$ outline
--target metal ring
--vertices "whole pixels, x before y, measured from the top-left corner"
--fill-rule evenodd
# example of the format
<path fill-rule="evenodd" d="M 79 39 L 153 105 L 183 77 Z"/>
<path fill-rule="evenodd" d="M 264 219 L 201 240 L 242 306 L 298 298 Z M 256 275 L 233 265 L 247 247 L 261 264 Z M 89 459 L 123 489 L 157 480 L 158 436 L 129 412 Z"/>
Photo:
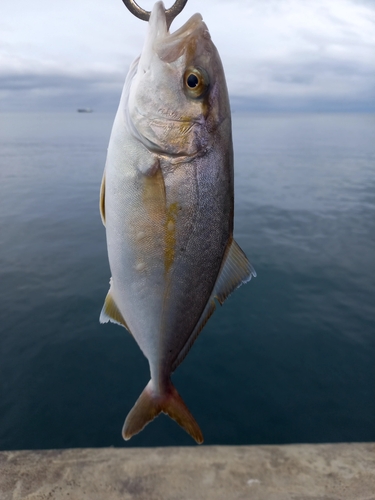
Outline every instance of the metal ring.
<path fill-rule="evenodd" d="M 151 12 L 143 9 L 133 0 L 123 0 L 123 2 L 130 12 L 135 16 L 140 19 L 145 21 L 149 21 L 150 16 Z M 172 22 L 178 14 L 182 11 L 186 4 L 188 0 L 176 0 L 172 7 L 165 11 L 167 25 L 168 30 Z"/>

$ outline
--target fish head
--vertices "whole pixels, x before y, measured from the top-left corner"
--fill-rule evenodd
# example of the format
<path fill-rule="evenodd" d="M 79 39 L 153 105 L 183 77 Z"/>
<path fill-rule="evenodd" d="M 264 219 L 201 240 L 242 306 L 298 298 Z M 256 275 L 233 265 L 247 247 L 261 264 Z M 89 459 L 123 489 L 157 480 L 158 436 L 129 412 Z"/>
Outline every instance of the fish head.
<path fill-rule="evenodd" d="M 200 14 L 193 15 L 183 26 L 173 33 L 169 33 L 163 2 L 157 2 L 152 11 L 149 22 L 148 32 L 138 64 L 134 69 L 128 92 L 126 109 L 128 122 L 134 135 L 152 152 L 173 156 L 176 162 L 180 158 L 186 159 L 204 155 L 213 145 L 215 138 L 215 131 L 225 122 L 225 127 L 231 127 L 229 102 L 223 67 L 217 50 L 212 41 L 208 30 Z"/>

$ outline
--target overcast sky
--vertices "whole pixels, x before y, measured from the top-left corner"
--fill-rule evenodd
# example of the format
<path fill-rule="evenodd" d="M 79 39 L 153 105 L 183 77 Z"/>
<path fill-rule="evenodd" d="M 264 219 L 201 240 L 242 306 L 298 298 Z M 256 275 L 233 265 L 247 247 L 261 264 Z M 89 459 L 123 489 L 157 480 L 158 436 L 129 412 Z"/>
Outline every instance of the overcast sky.
<path fill-rule="evenodd" d="M 202 14 L 223 61 L 230 93 L 235 107 L 245 106 L 251 109 L 290 110 L 375 110 L 375 0 L 188 0 L 187 6 L 172 25 L 172 31 L 180 26 L 196 11 Z M 68 110 L 79 107 L 91 107 L 97 110 L 112 110 L 116 108 L 128 66 L 141 50 L 147 24 L 135 18 L 119 0 L 1 0 L 0 37 L 0 110 Z M 152 0 L 138 0 L 141 6 L 150 11 L 153 4 Z M 172 2 L 165 2 L 168 8 Z"/>

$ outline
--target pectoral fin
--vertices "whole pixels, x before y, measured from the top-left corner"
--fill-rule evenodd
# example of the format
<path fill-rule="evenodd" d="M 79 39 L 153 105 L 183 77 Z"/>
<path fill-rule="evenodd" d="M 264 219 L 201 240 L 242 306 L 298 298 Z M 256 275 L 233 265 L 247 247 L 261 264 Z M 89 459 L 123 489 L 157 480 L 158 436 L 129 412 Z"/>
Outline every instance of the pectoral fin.
<path fill-rule="evenodd" d="M 217 279 L 212 293 L 198 322 L 189 338 L 177 357 L 172 366 L 173 372 L 184 359 L 201 331 L 215 310 L 215 297 L 222 306 L 226 299 L 235 289 L 251 280 L 252 277 L 256 277 L 256 273 L 246 256 L 233 238 L 228 245 L 226 250 L 220 272 Z"/>
<path fill-rule="evenodd" d="M 100 193 L 100 199 L 99 204 L 100 212 L 102 220 L 104 226 L 106 225 L 105 216 L 105 170 L 104 172 L 101 184 Z"/>
<path fill-rule="evenodd" d="M 106 297 L 99 319 L 100 323 L 104 323 L 111 322 L 118 324 L 124 327 L 131 333 L 129 328 L 115 302 L 110 289 Z"/>

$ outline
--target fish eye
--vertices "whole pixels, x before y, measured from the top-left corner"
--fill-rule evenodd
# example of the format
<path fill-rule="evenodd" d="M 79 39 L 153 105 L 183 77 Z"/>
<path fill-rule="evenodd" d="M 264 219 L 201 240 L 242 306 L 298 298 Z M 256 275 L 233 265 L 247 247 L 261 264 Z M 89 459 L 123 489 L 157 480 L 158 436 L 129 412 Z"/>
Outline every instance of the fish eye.
<path fill-rule="evenodd" d="M 186 82 L 189 88 L 193 89 L 194 88 L 199 84 L 199 80 L 195 74 L 192 73 L 187 77 Z"/>
<path fill-rule="evenodd" d="M 208 88 L 209 84 L 209 80 L 206 71 L 201 68 L 197 67 L 191 67 L 186 69 L 183 80 L 184 82 L 184 87 L 186 92 L 189 97 L 198 98 L 203 96 L 206 92 Z"/>

